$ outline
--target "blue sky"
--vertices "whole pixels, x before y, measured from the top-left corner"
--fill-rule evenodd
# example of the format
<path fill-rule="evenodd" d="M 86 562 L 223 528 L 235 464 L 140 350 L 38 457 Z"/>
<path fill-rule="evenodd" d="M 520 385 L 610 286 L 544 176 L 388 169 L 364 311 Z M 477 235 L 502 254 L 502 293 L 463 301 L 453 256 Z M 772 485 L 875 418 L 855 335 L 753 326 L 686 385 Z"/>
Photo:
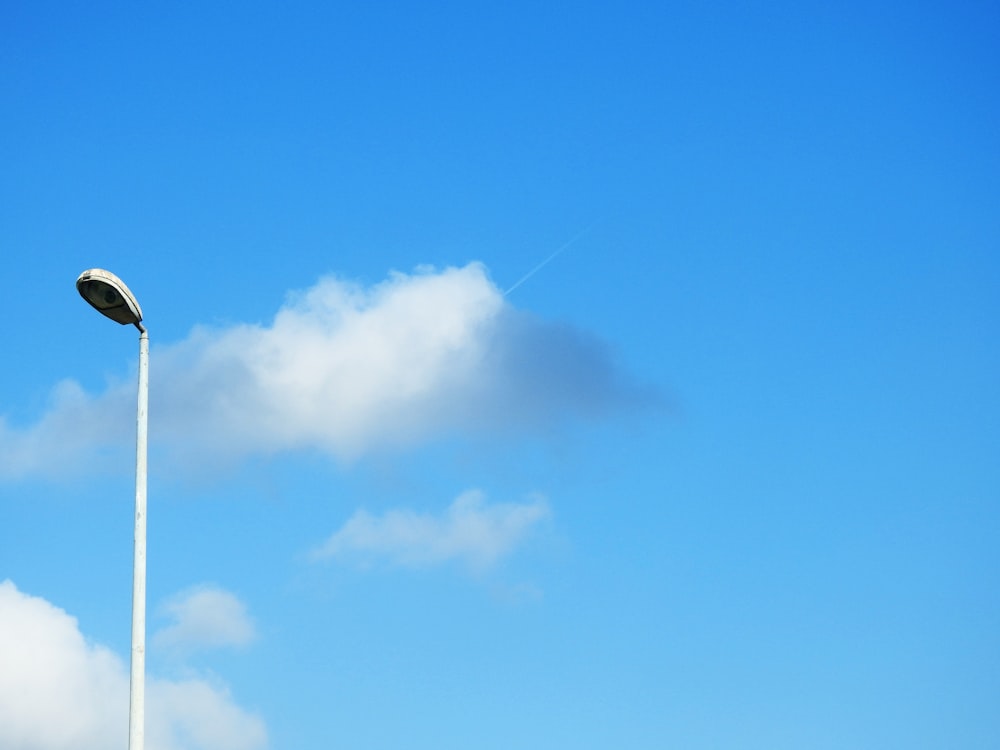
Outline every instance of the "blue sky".
<path fill-rule="evenodd" d="M 990 3 L 799 3 L 431 4 L 211 3 L 186 8 L 14 1 L 0 9 L 0 244 L 8 275 L 0 390 L 0 746 L 20 750 L 126 747 L 137 333 L 95 315 L 72 288 L 81 270 L 101 266 L 121 276 L 140 299 L 151 338 L 150 400 L 148 746 L 151 750 L 298 748 L 990 748 L 1000 743 L 1000 400 L 1000 221 L 1000 16 Z"/>

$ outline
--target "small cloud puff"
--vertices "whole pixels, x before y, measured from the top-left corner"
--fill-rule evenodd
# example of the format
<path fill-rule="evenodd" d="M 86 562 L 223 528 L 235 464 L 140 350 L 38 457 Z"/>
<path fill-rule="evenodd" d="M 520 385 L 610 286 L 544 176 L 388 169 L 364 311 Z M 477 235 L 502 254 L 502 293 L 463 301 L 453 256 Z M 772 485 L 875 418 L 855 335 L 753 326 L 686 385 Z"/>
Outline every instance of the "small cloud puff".
<path fill-rule="evenodd" d="M 222 647 L 238 647 L 247 645 L 256 639 L 256 630 L 244 604 L 233 594 L 220 588 L 208 585 L 202 585 L 176 595 L 163 604 L 160 609 L 167 616 L 173 620 L 172 624 L 158 631 L 152 638 L 153 645 L 170 651 L 183 652 Z"/>
<path fill-rule="evenodd" d="M 345 559 L 365 565 L 382 561 L 401 567 L 428 567 L 456 561 L 480 571 L 493 566 L 512 551 L 537 524 L 550 516 L 550 509 L 544 498 L 537 496 L 529 502 L 520 504 L 508 503 L 488 504 L 482 491 L 470 490 L 459 496 L 441 516 L 422 514 L 406 509 L 393 509 L 377 517 L 360 509 L 321 546 L 313 551 L 313 560 Z"/>

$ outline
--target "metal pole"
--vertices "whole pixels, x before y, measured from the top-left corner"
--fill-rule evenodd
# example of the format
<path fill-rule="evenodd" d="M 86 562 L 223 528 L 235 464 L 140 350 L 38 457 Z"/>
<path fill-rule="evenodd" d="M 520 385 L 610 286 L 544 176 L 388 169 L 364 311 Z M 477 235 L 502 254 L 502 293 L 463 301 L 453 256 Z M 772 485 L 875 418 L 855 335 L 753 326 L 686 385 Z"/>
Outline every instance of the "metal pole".
<path fill-rule="evenodd" d="M 131 651 L 130 697 L 129 716 L 129 750 L 143 750 L 144 742 L 145 609 L 146 597 L 146 540 L 148 385 L 148 336 L 144 327 L 137 323 L 140 333 L 137 423 L 135 511 Z"/>

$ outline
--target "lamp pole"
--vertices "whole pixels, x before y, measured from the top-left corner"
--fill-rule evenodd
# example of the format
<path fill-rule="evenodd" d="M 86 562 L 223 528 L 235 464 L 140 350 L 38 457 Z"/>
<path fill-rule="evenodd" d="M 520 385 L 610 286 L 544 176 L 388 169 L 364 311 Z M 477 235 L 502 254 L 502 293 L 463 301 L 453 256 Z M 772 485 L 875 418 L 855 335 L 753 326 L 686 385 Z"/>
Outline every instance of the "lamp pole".
<path fill-rule="evenodd" d="M 146 535 L 148 408 L 148 355 L 149 347 L 148 334 L 145 328 L 140 328 L 138 383 L 136 458 L 134 545 L 131 646 L 130 702 L 129 717 L 129 750 L 142 750 L 144 745 L 144 712 L 146 570 Z"/>
<path fill-rule="evenodd" d="M 140 332 L 139 345 L 135 494 L 134 541 L 129 722 L 129 750 L 143 750 L 144 743 L 145 691 L 145 645 L 147 469 L 148 417 L 148 332 L 141 322 L 142 316 L 141 310 L 133 294 L 117 276 L 101 269 L 90 269 L 82 273 L 75 284 L 83 299 L 104 315 L 124 325 L 133 324 Z"/>

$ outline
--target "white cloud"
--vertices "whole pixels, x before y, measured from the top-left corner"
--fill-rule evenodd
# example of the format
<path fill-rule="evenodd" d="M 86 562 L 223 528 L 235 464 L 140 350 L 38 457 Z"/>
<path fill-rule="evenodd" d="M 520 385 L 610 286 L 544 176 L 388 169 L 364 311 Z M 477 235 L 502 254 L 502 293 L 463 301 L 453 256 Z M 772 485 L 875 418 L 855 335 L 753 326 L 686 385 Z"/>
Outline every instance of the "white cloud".
<path fill-rule="evenodd" d="M 244 750 L 267 747 L 266 732 L 263 722 L 235 704 L 227 690 L 198 679 L 178 681 L 156 681 L 147 700 L 148 723 L 147 728 L 149 750 L 171 749 Z"/>
<path fill-rule="evenodd" d="M 98 398 L 91 397 L 75 381 L 67 380 L 55 385 L 50 397 L 48 410 L 38 423 L 27 429 L 19 430 L 11 427 L 0 416 L 0 477 L 19 477 L 38 474 L 61 476 L 78 476 L 89 471 L 100 471 L 113 465 L 130 466 L 128 448 L 134 449 L 135 419 L 135 384 L 129 390 L 123 386 L 114 387 Z"/>
<path fill-rule="evenodd" d="M 472 489 L 459 496 L 440 518 L 406 509 L 393 509 L 380 516 L 374 516 L 363 510 L 358 511 L 313 554 L 314 559 L 347 559 L 367 564 L 377 560 L 408 567 L 431 566 L 459 560 L 476 569 L 483 569 L 493 565 L 510 552 L 536 524 L 550 516 L 550 509 L 543 498 L 537 496 L 528 503 L 518 504 L 508 503 L 488 504 L 482 492 Z"/>
<path fill-rule="evenodd" d="M 596 338 L 569 326 L 549 323 L 511 307 L 479 263 L 462 267 L 394 274 L 370 289 L 330 277 L 289 298 L 269 325 L 238 325 L 226 328 L 197 327 L 185 341 L 167 346 L 154 344 L 151 356 L 150 434 L 155 446 L 167 447 L 177 463 L 205 467 L 246 456 L 316 448 L 345 461 L 374 450 L 403 445 L 453 432 L 545 428 L 569 416 L 593 416 L 650 400 L 648 394 L 623 380 L 605 346 Z M 102 464 L 94 459 L 129 447 L 134 428 L 134 382 L 126 382 L 92 397 L 70 382 L 58 387 L 49 412 L 35 425 L 17 430 L 0 420 L 0 476 L 14 477 L 44 472 L 81 472 Z"/>
<path fill-rule="evenodd" d="M 120 658 L 105 647 L 88 642 L 80 632 L 76 619 L 43 599 L 20 592 L 10 580 L 0 582 L 0 745 L 4 750 L 103 750 L 126 747 L 128 730 L 128 673 Z M 225 689 L 199 679 L 176 681 L 147 678 L 146 745 L 149 750 L 257 750 L 268 746 L 263 722 L 234 703 Z"/>
<path fill-rule="evenodd" d="M 199 649 L 232 646 L 246 646 L 256 638 L 255 628 L 242 601 L 233 594 L 218 587 L 203 585 L 178 594 L 162 605 L 161 610 L 174 622 L 154 634 L 152 641 L 155 646 L 174 651 L 187 652 Z"/>

